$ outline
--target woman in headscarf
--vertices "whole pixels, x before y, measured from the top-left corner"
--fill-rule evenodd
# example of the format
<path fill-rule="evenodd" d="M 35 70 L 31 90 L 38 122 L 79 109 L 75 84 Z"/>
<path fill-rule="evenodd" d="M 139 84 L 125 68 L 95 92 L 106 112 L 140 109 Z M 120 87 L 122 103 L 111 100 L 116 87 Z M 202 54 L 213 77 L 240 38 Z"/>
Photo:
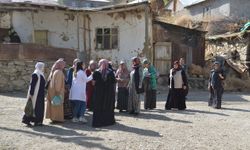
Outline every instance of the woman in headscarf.
<path fill-rule="evenodd" d="M 117 109 L 121 110 L 119 111 L 122 112 L 123 110 L 127 111 L 128 103 L 128 88 L 127 88 L 129 80 L 129 72 L 126 65 L 124 61 L 121 61 L 118 69 L 116 73 L 116 79 L 118 83 L 118 90 L 117 105 Z"/>
<path fill-rule="evenodd" d="M 64 75 L 63 70 L 65 67 L 65 63 L 63 59 L 58 59 L 52 67 L 51 73 L 50 73 L 48 81 L 49 83 L 48 87 L 47 104 L 46 118 L 51 119 L 52 122 L 64 122 L 64 111 L 63 106 L 64 98 L 65 79 Z M 57 102 L 52 101 L 55 100 L 56 100 L 57 97 Z"/>
<path fill-rule="evenodd" d="M 93 86 L 92 82 L 88 82 L 87 85 L 86 89 L 87 99 L 87 106 L 88 110 L 91 110 L 89 111 L 93 110 L 93 103 L 92 105 L 93 101 L 92 102 L 93 97 L 94 85 Z M 93 73 L 96 69 L 97 67 L 97 63 L 93 60 L 92 59 L 89 63 L 89 66 L 87 70 L 86 68 L 86 73 L 88 77 L 93 74 Z"/>
<path fill-rule="evenodd" d="M 185 95 L 185 91 L 187 88 L 187 79 L 185 71 L 182 68 L 178 60 L 174 62 L 174 67 L 170 70 L 169 83 L 169 92 L 167 100 L 165 107 L 165 109 L 169 110 L 173 108 L 175 109 L 184 110 L 186 109 Z"/>
<path fill-rule="evenodd" d="M 132 58 L 133 67 L 133 71 L 130 73 L 129 90 L 128 108 L 129 113 L 131 114 L 138 115 L 140 112 L 140 104 L 141 106 L 140 98 L 140 94 L 144 92 L 142 84 L 143 76 L 143 69 L 141 65 L 140 59 L 137 57 L 133 57 L 135 58 Z"/>
<path fill-rule="evenodd" d="M 36 126 L 41 126 L 43 122 L 44 114 L 44 106 L 45 88 L 45 83 L 44 72 L 44 68 L 45 64 L 41 62 L 37 62 L 35 66 L 35 70 L 32 75 L 32 77 L 29 88 L 28 93 L 28 99 L 31 99 L 32 101 L 33 110 L 33 114 L 32 116 L 28 116 L 26 113 L 23 117 L 22 122 L 28 125 L 32 125 L 29 123 L 34 122 L 35 127 Z"/>
<path fill-rule="evenodd" d="M 157 73 L 155 67 L 146 59 L 143 60 L 144 69 L 143 73 L 144 79 L 143 78 L 145 92 L 144 105 L 144 109 L 152 109 L 156 108 L 156 95 L 157 83 L 156 79 L 157 77 Z"/>
<path fill-rule="evenodd" d="M 99 68 L 98 70 L 94 72 L 93 77 L 94 90 L 93 99 L 93 119 L 92 126 L 95 127 L 100 127 L 112 125 L 115 123 L 114 113 L 115 97 L 115 86 L 116 80 L 113 71 L 108 68 L 108 60 L 104 59 L 103 59 L 99 61 Z"/>

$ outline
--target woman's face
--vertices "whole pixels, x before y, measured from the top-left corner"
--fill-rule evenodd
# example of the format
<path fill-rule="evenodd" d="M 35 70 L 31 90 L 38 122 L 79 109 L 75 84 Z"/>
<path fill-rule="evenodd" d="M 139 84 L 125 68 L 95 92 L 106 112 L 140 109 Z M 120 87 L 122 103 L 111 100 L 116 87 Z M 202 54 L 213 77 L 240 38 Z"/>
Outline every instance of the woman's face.
<path fill-rule="evenodd" d="M 91 71 L 92 70 L 95 70 L 96 68 L 96 64 L 94 63 L 93 62 L 90 66 Z"/>
<path fill-rule="evenodd" d="M 83 63 L 82 68 L 85 69 L 85 64 L 84 65 Z"/>
<path fill-rule="evenodd" d="M 185 63 L 184 59 L 180 59 L 180 64 L 182 65 L 186 64 Z"/>
<path fill-rule="evenodd" d="M 178 69 L 178 64 L 174 64 L 174 69 Z"/>
<path fill-rule="evenodd" d="M 220 64 L 215 64 L 214 67 L 214 69 L 218 70 L 220 66 L 218 65 Z"/>
<path fill-rule="evenodd" d="M 45 70 L 44 66 L 41 71 L 44 72 Z"/>
<path fill-rule="evenodd" d="M 124 64 L 120 64 L 121 69 L 125 69 L 125 65 Z"/>
<path fill-rule="evenodd" d="M 149 64 L 144 64 L 144 68 L 149 68 Z"/>

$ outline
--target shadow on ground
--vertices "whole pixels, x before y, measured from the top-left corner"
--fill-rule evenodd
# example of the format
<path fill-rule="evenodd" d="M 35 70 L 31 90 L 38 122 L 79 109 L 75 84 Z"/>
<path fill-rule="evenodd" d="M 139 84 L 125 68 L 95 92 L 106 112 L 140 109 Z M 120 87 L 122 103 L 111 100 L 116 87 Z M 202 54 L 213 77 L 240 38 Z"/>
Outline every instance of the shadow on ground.
<path fill-rule="evenodd" d="M 140 119 L 150 120 L 149 119 L 155 120 L 168 121 L 172 121 L 182 123 L 191 123 L 193 122 L 182 120 L 174 119 L 167 117 L 168 116 L 153 113 L 149 113 L 149 111 L 150 110 L 141 110 L 141 113 L 138 115 L 137 116 L 131 115 L 127 113 L 116 113 L 116 116 L 134 117 Z M 163 113 L 164 111 L 166 114 L 166 111 L 158 109 L 153 109 L 155 110 L 151 110 L 150 112 L 159 112 Z"/>
<path fill-rule="evenodd" d="M 203 114 L 214 115 L 225 116 L 229 116 L 229 115 L 222 113 L 218 112 L 214 112 L 201 110 L 191 109 L 187 109 L 183 111 L 175 110 L 169 110 L 159 109 L 150 110 L 153 111 L 151 112 L 164 113 L 164 114 L 167 113 L 165 114 L 170 113 L 174 113 L 181 114 L 190 115 L 194 115 L 198 113 Z M 148 111 L 146 110 L 141 110 L 144 111 Z"/>
<path fill-rule="evenodd" d="M 225 92 L 223 95 L 223 101 L 228 102 L 246 102 L 250 101 L 250 93 L 233 93 Z M 209 92 L 205 91 L 190 91 L 187 97 L 187 102 L 190 101 L 196 101 L 207 102 L 209 98 Z M 157 101 L 161 101 L 162 102 L 167 100 L 168 91 L 160 91 L 158 95 L 157 96 Z M 243 96 L 248 96 L 249 98 L 249 99 L 248 99 Z"/>
<path fill-rule="evenodd" d="M 5 127 L 0 127 L 0 130 L 2 130 L 10 132 L 18 132 L 26 134 L 44 137 L 50 139 L 55 139 L 61 142 L 66 143 L 75 143 L 75 144 L 89 148 L 97 148 L 107 150 L 111 150 L 111 149 L 102 145 L 103 144 L 95 143 L 98 141 L 103 141 L 104 139 L 97 137 L 90 137 L 79 133 L 74 130 L 70 129 L 65 129 L 54 126 L 44 125 L 46 126 L 40 127 L 36 127 L 32 128 L 33 130 L 33 132 L 19 129 L 13 129 Z M 94 141 L 96 142 L 91 142 Z"/>
<path fill-rule="evenodd" d="M 7 92 L 5 93 L 0 93 L 0 95 L 5 96 L 17 98 L 26 98 L 27 97 L 27 93 L 21 92 Z"/>

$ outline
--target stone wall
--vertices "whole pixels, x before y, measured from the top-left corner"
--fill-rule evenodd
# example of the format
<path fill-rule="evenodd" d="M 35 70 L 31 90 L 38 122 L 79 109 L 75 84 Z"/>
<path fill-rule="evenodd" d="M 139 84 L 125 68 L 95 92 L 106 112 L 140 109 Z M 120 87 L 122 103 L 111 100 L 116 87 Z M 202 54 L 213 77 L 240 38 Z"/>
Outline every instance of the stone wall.
<path fill-rule="evenodd" d="M 208 80 L 202 77 L 201 78 L 195 77 L 188 77 L 188 81 L 189 87 L 190 89 L 194 89 L 197 90 L 197 89 L 201 90 L 205 90 L 207 89 L 208 81 Z M 164 86 L 167 87 L 168 85 L 168 78 L 169 77 L 166 76 L 158 78 L 158 80 L 157 81 L 160 87 Z"/>
<path fill-rule="evenodd" d="M 31 75 L 35 69 L 35 65 L 37 61 L 41 61 L 45 62 L 45 75 L 47 80 L 48 75 L 53 64 L 58 58 L 64 58 L 67 65 L 73 64 L 71 63 L 76 57 L 76 51 L 71 49 L 59 48 L 35 44 L 29 43 L 31 44 L 23 44 L 1 43 L 0 46 L 0 92 L 20 91 L 25 92 L 28 90 L 29 82 L 30 84 Z"/>
<path fill-rule="evenodd" d="M 28 88 L 30 82 L 32 72 L 33 74 L 35 63 L 36 65 L 36 61 L 27 61 L 21 60 L 17 61 L 7 60 L 0 60 L 0 71 L 1 69 L 0 76 L 0 92 L 19 91 L 25 92 L 29 89 Z M 48 61 L 50 62 L 46 62 L 45 73 L 46 79 L 50 71 L 50 69 L 54 62 L 52 61 Z"/>
<path fill-rule="evenodd" d="M 202 90 L 206 90 L 208 85 L 208 80 L 203 78 L 189 78 L 188 81 L 189 85 L 189 89 L 195 89 Z"/>
<path fill-rule="evenodd" d="M 236 38 L 238 39 L 228 40 L 223 40 L 207 41 L 206 55 L 206 59 L 210 59 L 208 58 L 212 56 L 210 55 L 213 54 L 213 56 L 223 56 L 228 59 L 232 57 L 231 52 L 237 50 L 239 54 L 239 61 L 242 63 L 246 63 L 246 54 L 247 52 L 249 39 L 248 38 L 240 39 Z"/>

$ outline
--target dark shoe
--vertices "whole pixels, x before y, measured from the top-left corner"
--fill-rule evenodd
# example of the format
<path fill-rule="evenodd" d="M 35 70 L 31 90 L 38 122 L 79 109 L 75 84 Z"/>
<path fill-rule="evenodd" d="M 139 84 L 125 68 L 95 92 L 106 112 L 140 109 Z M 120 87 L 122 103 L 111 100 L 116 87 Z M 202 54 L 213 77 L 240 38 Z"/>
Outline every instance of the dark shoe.
<path fill-rule="evenodd" d="M 135 112 L 134 111 L 130 111 L 129 114 L 135 114 Z"/>
<path fill-rule="evenodd" d="M 134 112 L 135 117 L 136 116 L 140 114 L 138 112 Z"/>
<path fill-rule="evenodd" d="M 29 127 L 33 126 L 32 125 L 31 123 L 26 121 L 23 121 L 21 122 L 25 124 Z"/>
<path fill-rule="evenodd" d="M 221 107 L 213 107 L 216 109 L 221 109 Z"/>

